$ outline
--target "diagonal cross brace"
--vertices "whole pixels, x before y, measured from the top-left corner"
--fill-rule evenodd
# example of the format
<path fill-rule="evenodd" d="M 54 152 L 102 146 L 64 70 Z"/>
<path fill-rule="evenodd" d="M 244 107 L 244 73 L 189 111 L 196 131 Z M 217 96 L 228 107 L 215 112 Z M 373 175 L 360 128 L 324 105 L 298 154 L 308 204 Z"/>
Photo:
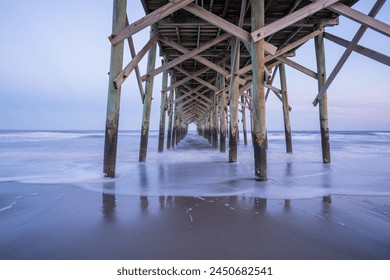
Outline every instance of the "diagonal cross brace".
<path fill-rule="evenodd" d="M 316 106 L 319 102 L 321 98 L 329 87 L 335 78 L 354 49 L 364 34 L 368 27 L 364 25 L 362 25 L 359 29 L 355 35 L 347 48 L 336 65 L 317 95 L 313 102 L 313 105 Z M 383 5 L 386 0 L 378 0 L 375 4 L 371 10 L 369 14 L 370 17 L 375 17 Z"/>

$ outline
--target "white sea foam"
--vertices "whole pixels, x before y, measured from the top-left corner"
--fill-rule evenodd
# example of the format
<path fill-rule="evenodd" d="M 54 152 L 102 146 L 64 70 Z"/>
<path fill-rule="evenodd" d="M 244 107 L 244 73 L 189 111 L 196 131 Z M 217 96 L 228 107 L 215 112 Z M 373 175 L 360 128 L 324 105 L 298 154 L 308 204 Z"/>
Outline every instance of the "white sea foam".
<path fill-rule="evenodd" d="M 7 210 L 12 209 L 12 208 L 16 203 L 17 202 L 12 202 L 11 204 L 5 207 L 1 208 L 0 207 L 0 212 L 6 211 Z"/>

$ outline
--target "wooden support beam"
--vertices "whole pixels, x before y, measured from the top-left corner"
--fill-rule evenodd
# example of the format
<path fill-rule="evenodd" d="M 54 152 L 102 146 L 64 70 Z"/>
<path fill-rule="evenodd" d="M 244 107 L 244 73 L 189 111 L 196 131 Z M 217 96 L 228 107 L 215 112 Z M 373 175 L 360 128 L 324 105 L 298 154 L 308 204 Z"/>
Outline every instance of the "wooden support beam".
<path fill-rule="evenodd" d="M 251 33 L 252 39 L 256 42 L 269 36 L 305 18 L 310 16 L 323 9 L 339 1 L 340 0 L 319 0 L 302 8 L 278 20 L 260 28 L 256 30 Z"/>
<path fill-rule="evenodd" d="M 233 75 L 230 81 L 229 90 L 229 100 L 230 98 L 229 106 L 230 112 L 229 147 L 229 162 L 237 162 L 237 150 L 239 129 L 238 126 L 238 102 L 239 90 L 238 75 Z M 231 68 L 231 72 L 234 73 L 239 70 L 240 58 L 240 41 L 235 38 L 232 41 L 231 53 L 232 61 Z"/>
<path fill-rule="evenodd" d="M 180 129 L 181 115 L 182 114 L 178 113 L 175 120 L 175 145 L 178 145 L 179 144 L 181 139 L 180 136 Z"/>
<path fill-rule="evenodd" d="M 176 120 L 178 117 L 178 107 L 176 103 L 173 104 L 174 108 L 173 114 L 172 127 L 172 131 L 171 144 L 171 148 L 174 148 L 176 141 Z M 174 97 L 175 101 L 179 96 L 180 95 L 178 90 L 175 90 L 175 99 Z"/>
<path fill-rule="evenodd" d="M 175 100 L 174 102 L 176 103 L 187 97 L 192 95 L 193 94 L 197 92 L 203 88 L 204 88 L 204 85 L 199 85 L 199 86 L 193 89 L 192 89 L 188 92 L 186 92 Z M 201 93 L 205 93 L 209 91 L 209 89 L 208 89 Z"/>
<path fill-rule="evenodd" d="M 252 96 L 253 126 L 253 142 L 255 166 L 255 174 L 258 179 L 262 181 L 267 180 L 267 153 L 266 149 L 267 145 L 267 139 L 265 107 L 265 94 L 264 90 L 265 80 L 264 69 L 265 65 L 264 42 L 264 38 L 252 42 L 252 73 L 253 77 Z M 259 0 L 257 1 L 252 1 L 251 4 L 252 30 L 253 31 L 263 28 L 265 20 L 264 4 L 264 0 Z"/>
<path fill-rule="evenodd" d="M 150 122 L 151 106 L 153 90 L 154 78 L 152 78 L 145 82 L 145 97 L 143 106 L 143 110 L 141 130 L 140 148 L 139 153 L 139 161 L 142 162 L 146 161 L 148 143 L 149 127 Z M 156 54 L 157 43 L 154 43 L 149 50 L 148 56 L 147 71 L 151 71 L 155 68 Z M 151 37 L 153 38 L 156 26 L 151 26 Z"/>
<path fill-rule="evenodd" d="M 278 67 L 275 67 L 275 68 L 270 79 L 269 78 L 268 83 L 272 85 L 274 80 L 276 76 L 277 70 L 278 72 Z M 265 96 L 265 100 L 267 101 L 269 94 L 271 90 L 271 89 L 268 88 Z"/>
<path fill-rule="evenodd" d="M 246 119 L 246 114 L 245 109 L 246 107 L 249 111 L 249 106 L 245 104 L 245 98 L 242 94 L 241 96 L 241 100 L 240 104 L 242 108 L 241 107 L 242 119 L 243 133 L 244 141 L 244 145 L 246 145 L 248 144 L 247 140 L 247 136 Z"/>
<path fill-rule="evenodd" d="M 176 30 L 172 32 L 178 33 L 176 31 L 178 27 L 182 28 L 188 27 L 199 26 L 208 28 L 209 27 L 215 26 L 215 25 L 203 20 L 204 19 L 190 17 L 186 18 L 174 18 L 166 17 L 158 22 L 159 26 L 163 28 L 173 28 Z M 306 18 L 299 21 L 289 26 L 292 27 L 311 27 L 315 25 L 328 26 L 334 26 L 339 24 L 338 18 L 333 19 L 331 18 Z M 266 23 L 269 24 L 279 19 L 280 18 L 276 18 L 268 17 L 267 16 Z M 250 27 L 251 25 L 250 19 L 245 19 L 243 25 L 245 27 Z M 247 6 L 250 8 L 250 5 Z"/>
<path fill-rule="evenodd" d="M 218 138 L 219 122 L 218 124 L 219 108 L 218 104 L 219 100 L 219 97 L 214 94 L 216 93 L 213 93 L 213 103 L 212 107 L 213 119 L 213 148 L 217 149 L 218 147 Z M 215 82 L 218 83 L 218 81 Z"/>
<path fill-rule="evenodd" d="M 147 73 L 147 74 L 141 77 L 141 78 L 144 82 L 145 80 L 155 76 L 156 75 L 171 68 L 188 59 L 189 59 L 205 50 L 225 40 L 231 36 L 227 33 L 224 34 L 204 44 L 200 47 L 192 50 L 185 54 L 175 59 L 168 62 L 156 69 Z"/>
<path fill-rule="evenodd" d="M 182 114 L 182 115 L 187 117 L 188 118 L 194 117 L 195 116 L 199 117 L 201 115 L 205 114 L 205 111 L 197 107 L 189 109 L 183 111 Z"/>
<path fill-rule="evenodd" d="M 106 177 L 115 177 L 116 163 L 117 152 L 118 130 L 119 123 L 120 101 L 121 90 L 114 87 L 113 81 L 117 74 L 122 70 L 123 64 L 123 53 L 124 45 L 123 42 L 115 46 L 111 46 L 111 57 L 110 61 L 109 84 L 108 88 L 107 111 L 106 120 L 105 137 L 104 154 L 103 171 Z M 113 10 L 112 33 L 120 32 L 126 25 L 126 12 L 127 0 L 113 0 Z"/>
<path fill-rule="evenodd" d="M 227 101 L 224 95 L 221 95 L 220 100 L 220 152 L 225 153 L 226 151 L 226 144 L 227 126 L 226 122 L 227 108 Z M 220 89 L 225 87 L 225 79 L 221 74 L 219 79 L 220 85 Z M 224 63 L 223 66 L 224 68 Z"/>
<path fill-rule="evenodd" d="M 275 58 L 279 57 L 288 52 L 297 48 L 305 43 L 309 40 L 315 37 L 324 32 L 324 31 L 323 27 L 322 27 L 317 28 L 317 29 L 301 38 L 290 44 L 276 51 L 274 55 L 270 55 L 266 56 L 265 61 L 266 62 L 268 62 Z"/>
<path fill-rule="evenodd" d="M 184 100 L 179 103 L 178 102 L 178 107 L 181 108 L 190 102 L 198 101 L 197 102 L 201 104 L 199 105 L 206 107 L 204 108 L 208 108 L 210 107 L 210 103 L 201 99 L 203 97 L 200 95 L 194 95 L 196 96 L 191 96 L 185 100 Z"/>
<path fill-rule="evenodd" d="M 374 18 L 370 15 L 366 15 L 341 3 L 336 3 L 327 8 L 350 19 L 357 22 L 378 32 L 386 36 L 390 37 L 390 25 L 378 20 Z M 379 2 L 378 0 L 377 3 Z"/>
<path fill-rule="evenodd" d="M 353 50 L 358 53 L 376 61 L 385 65 L 390 66 L 390 57 L 386 55 L 360 45 L 356 45 Z M 347 48 L 350 44 L 350 42 L 346 40 L 332 34 L 325 32 L 323 37 L 339 45 Z"/>
<path fill-rule="evenodd" d="M 321 139 L 322 151 L 323 163 L 330 163 L 331 159 L 330 154 L 329 127 L 328 120 L 327 95 L 326 90 L 319 100 L 319 113 L 320 127 Z M 319 90 L 322 88 L 326 81 L 325 53 L 324 45 L 323 34 L 318 35 L 314 40 L 315 44 L 316 58 L 317 63 L 318 85 Z"/>
<path fill-rule="evenodd" d="M 198 96 L 191 96 L 186 100 L 185 100 L 179 104 L 177 105 L 180 107 L 181 107 L 190 102 L 196 101 L 197 102 L 203 105 L 207 108 L 209 108 L 210 104 L 211 103 L 208 103 L 198 98 L 203 96 L 199 95 L 196 95 Z"/>
<path fill-rule="evenodd" d="M 214 63 L 199 55 L 196 55 L 191 58 L 199 62 L 218 73 L 225 75 L 223 76 L 229 75 L 229 72 L 217 65 L 220 63 L 222 63 L 222 61 L 226 61 L 229 57 L 226 57 L 219 62 L 218 63 Z M 183 54 L 187 54 L 190 50 L 166 38 L 162 37 L 161 36 L 160 41 L 183 53 Z M 240 79 L 240 83 L 243 84 L 246 82 Z"/>
<path fill-rule="evenodd" d="M 210 90 L 208 89 L 205 90 L 200 92 L 198 91 L 192 92 L 195 94 L 200 97 L 209 104 L 212 102 L 211 98 L 210 98 L 206 96 L 205 95 L 205 94 L 210 92 Z M 192 88 L 187 85 L 183 85 L 184 88 L 189 90 L 192 91 Z M 187 93 L 184 91 L 183 89 L 183 93 Z"/>
<path fill-rule="evenodd" d="M 237 111 L 242 112 L 243 112 L 244 108 L 250 109 L 249 108 L 249 106 L 242 101 L 239 100 L 238 102 L 239 106 L 240 104 L 242 108 Z M 241 95 L 241 97 L 244 97 L 244 95 Z"/>
<path fill-rule="evenodd" d="M 343 54 L 326 81 L 320 89 L 319 92 L 313 102 L 313 104 L 315 107 L 318 103 L 321 97 L 336 77 L 339 72 L 360 40 L 366 31 L 368 26 L 362 25 L 357 32 Z M 369 14 L 369 17 L 375 17 L 383 5 L 386 0 L 378 0 L 375 4 L 371 10 Z"/>
<path fill-rule="evenodd" d="M 192 79 L 198 82 L 198 83 L 203 85 L 209 88 L 213 91 L 217 91 L 218 89 L 216 87 L 209 83 L 205 81 L 204 80 L 197 77 L 193 77 Z M 178 66 L 174 66 L 174 69 L 182 73 L 188 77 L 191 76 L 191 73 L 190 73 L 184 69 Z"/>
<path fill-rule="evenodd" d="M 144 94 L 144 89 L 142 83 L 140 72 L 138 65 L 135 68 L 135 72 L 140 93 L 141 99 L 142 103 L 143 102 L 145 93 Z M 136 53 L 132 36 L 131 36 L 127 38 L 127 39 L 130 51 L 133 60 L 136 56 Z M 127 16 L 126 19 L 126 25 L 129 25 Z"/>
<path fill-rule="evenodd" d="M 183 109 L 182 111 L 182 115 L 190 116 L 193 115 L 199 114 L 203 114 L 207 111 L 202 107 L 198 107 L 197 103 L 196 105 L 189 107 Z"/>
<path fill-rule="evenodd" d="M 203 96 L 199 94 L 200 95 L 192 96 L 191 96 L 187 99 L 183 101 L 178 104 L 179 107 L 182 107 L 190 102 L 194 102 L 195 101 L 201 104 L 199 105 L 202 106 L 203 106 L 208 109 L 210 106 L 211 102 L 209 102 L 202 100 Z"/>
<path fill-rule="evenodd" d="M 224 19 L 192 3 L 182 8 L 189 12 L 218 27 L 243 41 L 243 42 L 251 43 L 250 33 L 236 25 L 227 21 Z M 265 47 L 267 52 L 271 54 L 275 53 L 276 47 L 269 43 L 265 43 Z"/>
<path fill-rule="evenodd" d="M 281 88 L 282 102 L 283 113 L 284 125 L 285 136 L 286 152 L 288 153 L 293 153 L 292 144 L 291 129 L 290 120 L 288 96 L 287 88 L 286 75 L 285 65 L 280 63 L 279 67 L 280 71 L 279 72 Z"/>
<path fill-rule="evenodd" d="M 168 91 L 175 88 L 180 86 L 184 84 L 189 81 L 195 77 L 196 77 L 208 71 L 210 69 L 206 67 L 205 68 L 198 70 L 200 71 L 195 72 L 192 74 L 191 75 L 179 80 L 171 85 L 165 89 L 162 89 Z"/>
<path fill-rule="evenodd" d="M 317 79 L 317 73 L 295 62 L 285 57 L 281 56 L 275 59 L 279 60 L 285 64 L 288 65 L 297 70 L 313 78 Z M 280 63 L 279 67 L 281 65 Z"/>
<path fill-rule="evenodd" d="M 121 42 L 125 39 L 131 36 L 147 27 L 152 25 L 160 20 L 164 18 L 194 1 L 192 0 L 182 0 L 180 1 L 172 1 L 168 3 L 160 8 L 148 14 L 142 18 L 131 24 L 126 27 L 122 28 L 122 30 L 113 32 L 109 39 L 112 45 L 115 45 Z"/>
<path fill-rule="evenodd" d="M 114 86 L 116 89 L 120 88 L 123 83 L 135 68 L 138 67 L 138 64 L 151 47 L 157 42 L 159 36 L 159 32 L 156 32 L 145 45 L 141 50 L 125 68 L 116 76 L 113 82 Z"/>
<path fill-rule="evenodd" d="M 167 148 L 168 150 L 171 148 L 172 136 L 172 127 L 173 115 L 174 105 L 173 101 L 174 95 L 174 90 L 172 89 L 169 96 L 169 102 L 168 119 L 168 123 L 167 142 Z M 174 82 L 174 78 L 172 76 L 171 81 L 172 84 Z"/>
<path fill-rule="evenodd" d="M 202 91 L 198 90 L 194 90 L 201 87 L 200 86 L 194 89 L 187 85 L 183 85 L 183 87 L 182 91 L 183 95 L 181 96 L 185 97 L 192 96 L 190 95 L 195 94 L 205 100 L 206 102 L 211 103 L 211 99 L 205 95 L 210 93 L 210 89 L 207 88 Z M 183 89 L 186 89 L 190 91 L 188 92 L 187 92 Z M 202 86 L 201 84 L 202 88 L 204 88 L 203 84 Z"/>
<path fill-rule="evenodd" d="M 167 91 L 162 91 L 161 94 L 160 116 L 159 131 L 159 137 L 158 152 L 163 152 L 164 148 L 165 125 L 165 119 L 167 107 L 166 100 Z M 168 79 L 168 72 L 163 72 L 162 81 L 162 88 L 166 88 L 167 87 Z"/>
<path fill-rule="evenodd" d="M 265 63 L 266 63 L 281 56 L 290 51 L 300 46 L 309 40 L 317 36 L 322 33 L 323 33 L 324 29 L 321 27 L 320 27 L 309 34 L 301 38 L 285 47 L 282 48 L 276 51 L 274 55 L 269 55 L 265 57 Z M 238 70 L 235 74 L 239 75 L 243 75 L 252 70 L 252 65 L 250 64 Z M 229 75 L 225 78 L 230 79 L 230 75 Z"/>

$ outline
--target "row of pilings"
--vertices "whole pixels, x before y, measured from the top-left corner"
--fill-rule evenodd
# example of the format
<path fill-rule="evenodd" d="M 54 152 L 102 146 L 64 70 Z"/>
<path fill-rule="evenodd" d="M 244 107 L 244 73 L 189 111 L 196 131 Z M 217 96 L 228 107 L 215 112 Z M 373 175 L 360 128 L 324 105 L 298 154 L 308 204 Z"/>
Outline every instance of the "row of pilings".
<path fill-rule="evenodd" d="M 246 122 L 245 107 L 249 109 L 250 114 L 255 175 L 257 179 L 262 181 L 267 180 L 267 139 L 265 102 L 268 96 L 267 88 L 274 88 L 270 83 L 273 78 L 266 74 L 265 45 L 264 39 L 252 40 L 250 45 L 251 53 L 251 83 L 245 82 L 245 86 L 240 87 L 241 76 L 237 74 L 240 64 L 240 40 L 233 36 L 230 41 L 231 50 L 230 59 L 230 67 L 226 64 L 226 69 L 230 69 L 230 78 L 223 74 L 218 74 L 215 87 L 219 90 L 209 93 L 208 98 L 198 90 L 188 87 L 197 97 L 197 102 L 191 102 L 193 98 L 185 99 L 186 94 L 182 89 L 172 86 L 176 78 L 171 76 L 172 89 L 168 92 L 167 88 L 168 72 L 163 72 L 163 86 L 160 110 L 159 145 L 159 151 L 163 151 L 165 130 L 165 116 L 168 111 L 168 125 L 167 148 L 171 149 L 185 137 L 190 123 L 195 123 L 201 134 L 206 137 L 214 148 L 218 148 L 218 133 L 221 153 L 226 151 L 226 139 L 229 139 L 228 162 L 237 162 L 237 146 L 239 134 L 238 126 L 239 120 L 239 104 L 241 103 L 242 120 Z M 111 50 L 111 56 L 106 124 L 104 162 L 104 172 L 107 177 L 115 177 L 116 156 L 118 135 L 119 109 L 121 88 L 114 81 L 116 77 L 128 77 L 121 74 L 123 66 L 123 41 L 112 45 Z M 142 97 L 143 107 L 139 161 L 145 161 L 147 154 L 152 97 L 154 84 L 154 74 L 146 79 L 144 93 Z M 291 131 L 289 116 L 290 107 L 288 103 L 287 90 L 284 65 L 273 66 L 273 74 L 280 68 L 281 90 L 274 90 L 276 95 L 282 102 L 286 140 L 286 152 L 292 152 Z M 324 163 L 330 163 L 329 130 L 328 125 L 327 96 L 325 91 L 319 101 L 319 112 L 323 159 Z M 326 80 L 323 33 L 320 33 L 314 38 L 317 62 L 317 71 L 318 89 L 322 88 Z M 117 34 L 126 27 L 126 1 L 115 0 L 113 19 L 113 34 Z M 252 32 L 264 26 L 265 15 L 264 10 L 264 1 L 251 1 L 251 8 L 252 19 L 251 24 Z M 152 23 L 150 35 L 147 68 L 147 73 L 153 72 L 155 68 L 158 33 L 157 26 Z M 244 141 L 246 142 L 246 125 L 244 125 Z M 201 101 L 206 98 L 210 103 Z"/>

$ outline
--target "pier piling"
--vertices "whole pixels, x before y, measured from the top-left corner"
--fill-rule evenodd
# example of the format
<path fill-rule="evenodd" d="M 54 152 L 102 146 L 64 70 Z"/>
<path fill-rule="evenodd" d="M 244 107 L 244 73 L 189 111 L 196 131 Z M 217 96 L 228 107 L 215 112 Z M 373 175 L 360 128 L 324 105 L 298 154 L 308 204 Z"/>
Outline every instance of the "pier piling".
<path fill-rule="evenodd" d="M 239 134 L 238 125 L 238 107 L 239 85 L 239 76 L 235 74 L 239 69 L 240 59 L 240 41 L 234 37 L 231 44 L 231 74 L 232 76 L 230 81 L 229 92 L 229 100 L 230 118 L 229 141 L 229 162 L 237 162 L 237 154 L 238 132 Z"/>
<path fill-rule="evenodd" d="M 139 161 L 141 162 L 146 161 L 148 143 L 149 129 L 150 123 L 151 105 L 153 92 L 154 76 L 147 78 L 145 85 L 145 95 L 143 105 L 143 114 L 142 119 L 141 134 L 139 156 Z M 156 52 L 157 44 L 154 42 L 149 50 L 148 56 L 147 71 L 149 72 L 155 70 Z M 150 37 L 152 38 L 156 30 L 156 25 L 151 27 Z"/>
<path fill-rule="evenodd" d="M 252 104 L 254 128 L 253 138 L 255 167 L 255 176 L 261 181 L 267 180 L 267 157 L 266 140 L 267 142 L 266 133 L 265 94 L 264 90 L 265 82 L 265 59 L 264 38 L 256 42 L 252 42 L 251 46 L 252 52 L 252 73 L 253 78 L 252 93 Z M 251 1 L 252 31 L 254 31 L 264 26 L 264 0 Z"/>
<path fill-rule="evenodd" d="M 331 163 L 330 148 L 329 130 L 328 119 L 328 113 L 327 94 L 326 90 L 319 100 L 319 113 L 320 127 L 321 139 L 322 153 L 323 163 Z M 326 81 L 325 53 L 323 32 L 314 38 L 316 55 L 317 66 L 318 84 L 318 88 L 320 91 L 322 87 Z"/>
<path fill-rule="evenodd" d="M 279 65 L 279 71 L 281 87 L 282 103 L 283 112 L 284 126 L 285 135 L 286 151 L 288 153 L 292 153 L 293 149 L 292 148 L 292 143 L 291 130 L 289 108 L 288 95 L 286 77 L 286 73 L 285 66 L 283 63 Z"/>
<path fill-rule="evenodd" d="M 123 55 L 124 43 L 123 42 L 111 46 L 111 53 L 108 92 L 107 109 L 105 135 L 104 156 L 103 171 L 106 177 L 115 177 L 116 164 L 117 148 L 118 134 L 119 118 L 120 104 L 121 88 L 117 89 L 114 86 L 113 79 L 122 71 L 123 63 Z M 115 34 L 125 28 L 126 24 L 126 12 L 127 0 L 114 0 L 113 5 L 112 35 Z"/>
<path fill-rule="evenodd" d="M 160 116 L 159 131 L 159 137 L 158 152 L 163 152 L 164 148 L 165 127 L 165 119 L 167 107 L 167 94 L 165 90 L 163 89 L 167 88 L 168 80 L 168 72 L 164 70 L 162 80 L 162 88 L 163 90 L 161 94 Z"/>

